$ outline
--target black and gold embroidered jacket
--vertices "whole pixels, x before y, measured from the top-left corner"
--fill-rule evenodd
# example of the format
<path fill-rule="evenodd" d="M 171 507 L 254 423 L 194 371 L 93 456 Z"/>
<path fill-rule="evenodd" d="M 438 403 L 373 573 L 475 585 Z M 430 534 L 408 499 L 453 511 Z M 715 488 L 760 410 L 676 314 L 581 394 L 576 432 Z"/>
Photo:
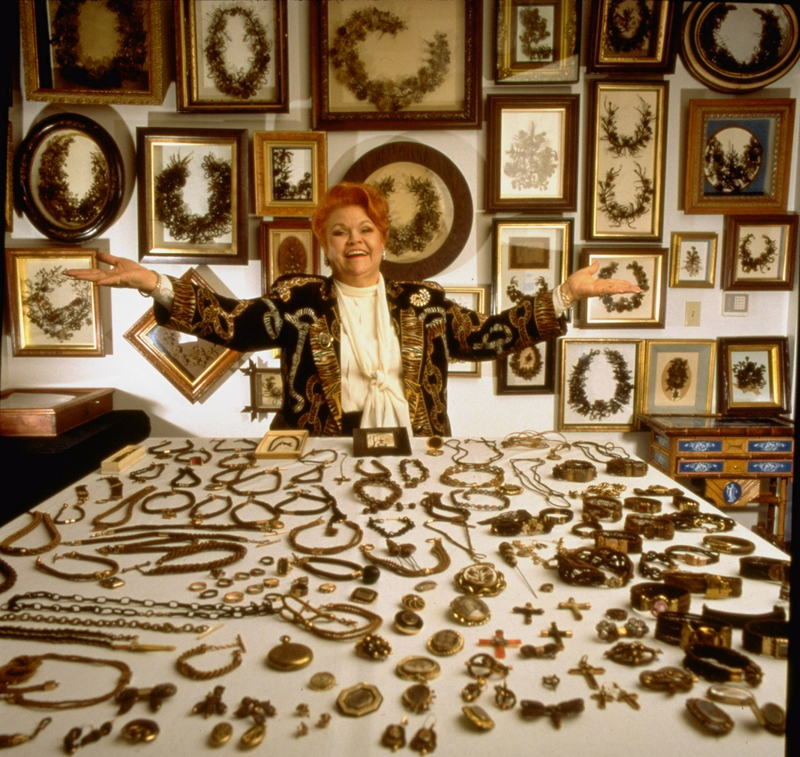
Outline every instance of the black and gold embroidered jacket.
<path fill-rule="evenodd" d="M 307 429 L 314 436 L 340 435 L 342 418 L 340 357 L 341 330 L 335 285 L 330 277 L 289 275 L 280 277 L 273 284 L 268 297 L 243 300 L 227 298 L 189 282 L 173 279 L 175 298 L 171 313 L 156 303 L 155 312 L 157 323 L 242 352 L 280 347 L 284 392 L 282 407 L 271 424 L 273 428 Z M 404 386 L 414 435 L 452 435 L 447 409 L 448 362 L 452 359 L 471 361 L 495 359 L 565 333 L 565 321 L 556 318 L 550 292 L 525 298 L 499 315 L 484 316 L 448 300 L 441 286 L 433 282 L 385 282 L 390 318 L 400 343 Z"/>

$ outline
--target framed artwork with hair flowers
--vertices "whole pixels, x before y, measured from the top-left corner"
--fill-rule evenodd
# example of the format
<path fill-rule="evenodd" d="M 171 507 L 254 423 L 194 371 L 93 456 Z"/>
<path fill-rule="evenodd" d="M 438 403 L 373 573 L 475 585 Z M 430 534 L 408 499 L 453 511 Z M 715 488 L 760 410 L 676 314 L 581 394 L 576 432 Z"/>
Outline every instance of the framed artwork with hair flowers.
<path fill-rule="evenodd" d="M 636 416 L 639 407 L 642 366 L 643 340 L 631 339 L 588 339 L 564 338 L 559 341 L 561 352 L 557 431 L 631 431 L 636 429 Z"/>
<path fill-rule="evenodd" d="M 261 112 L 284 113 L 289 111 L 288 93 L 287 0 L 264 0 L 231 2 L 227 0 L 177 0 L 174 4 L 176 47 L 177 106 L 179 111 L 232 112 Z"/>
<path fill-rule="evenodd" d="M 493 312 L 498 313 L 514 305 L 524 296 L 552 290 L 568 277 L 573 248 L 574 219 L 494 219 L 493 224 L 493 274 L 492 278 Z M 549 394 L 554 392 L 555 358 L 555 344 L 545 341 L 527 347 L 520 351 L 497 361 L 497 394 Z"/>
<path fill-rule="evenodd" d="M 165 127 L 137 127 L 139 260 L 143 262 L 246 264 L 248 259 L 247 184 L 247 129 L 212 129 Z"/>
<path fill-rule="evenodd" d="M 643 377 L 644 381 L 640 413 L 660 415 L 706 415 L 711 412 L 715 377 L 716 340 L 646 340 Z"/>
<path fill-rule="evenodd" d="M 645 73 L 660 74 L 674 73 L 681 8 L 682 3 L 673 0 L 597 0 L 591 4 L 591 35 L 587 62 L 587 73 L 596 74 L 604 73 L 621 74 L 633 72 L 637 75 Z"/>
<path fill-rule="evenodd" d="M 377 129 L 386 130 L 480 128 L 481 116 L 483 0 L 323 0 L 317 0 L 311 8 L 311 46 L 312 128 L 326 131 Z"/>
<path fill-rule="evenodd" d="M 724 290 L 766 291 L 788 291 L 793 289 L 795 261 L 797 254 L 798 232 L 798 213 L 784 214 L 727 217 L 724 239 L 723 286 Z"/>
<path fill-rule="evenodd" d="M 790 412 L 789 383 L 789 357 L 787 337 L 779 336 L 764 337 L 718 337 L 718 391 L 717 398 L 718 412 L 724 416 L 770 416 L 784 414 Z"/>
<path fill-rule="evenodd" d="M 86 105 L 91 104 L 159 105 L 164 100 L 166 71 L 164 61 L 166 17 L 172 8 L 167 2 L 121 2 L 110 0 L 20 0 L 20 16 L 26 100 Z"/>
<path fill-rule="evenodd" d="M 578 307 L 578 321 L 581 328 L 664 328 L 666 309 L 667 280 L 666 273 L 667 249 L 641 246 L 625 248 L 624 252 L 618 252 L 619 248 L 585 247 L 582 253 L 581 266 L 589 266 L 596 262 L 600 265 L 596 278 L 617 278 L 627 280 L 639 286 L 641 291 L 633 294 L 604 295 L 581 300 Z"/>
<path fill-rule="evenodd" d="M 685 143 L 686 150 L 684 194 L 684 212 L 688 214 L 756 215 L 766 213 L 784 212 L 787 208 L 789 185 L 792 162 L 792 143 L 794 131 L 795 100 L 787 98 L 735 98 L 735 99 L 689 100 Z"/>

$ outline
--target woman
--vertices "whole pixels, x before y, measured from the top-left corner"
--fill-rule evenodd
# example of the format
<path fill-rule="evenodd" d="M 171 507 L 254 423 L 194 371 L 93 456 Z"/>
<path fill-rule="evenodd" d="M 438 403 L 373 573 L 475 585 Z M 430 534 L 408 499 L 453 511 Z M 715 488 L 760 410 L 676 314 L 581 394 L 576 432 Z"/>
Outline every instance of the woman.
<path fill-rule="evenodd" d="M 387 201 L 377 189 L 368 185 L 340 184 L 328 190 L 311 222 L 333 276 L 279 276 L 267 297 L 243 301 L 220 296 L 205 288 L 160 275 L 130 260 L 99 253 L 97 259 L 112 266 L 111 270 L 85 269 L 68 271 L 69 275 L 101 285 L 134 288 L 153 298 L 157 323 L 242 352 L 280 347 L 284 395 L 282 408 L 273 419 L 272 428 L 306 429 L 314 436 L 350 434 L 353 427 L 407 426 L 415 436 L 452 435 L 447 409 L 447 366 L 450 358 L 473 361 L 495 359 L 565 333 L 564 311 L 574 302 L 590 296 L 637 292 L 639 287 L 621 280 L 593 278 L 597 265 L 577 271 L 555 290 L 524 298 L 507 311 L 487 317 L 448 301 L 441 286 L 432 282 L 389 282 L 379 273 L 389 226 Z"/>

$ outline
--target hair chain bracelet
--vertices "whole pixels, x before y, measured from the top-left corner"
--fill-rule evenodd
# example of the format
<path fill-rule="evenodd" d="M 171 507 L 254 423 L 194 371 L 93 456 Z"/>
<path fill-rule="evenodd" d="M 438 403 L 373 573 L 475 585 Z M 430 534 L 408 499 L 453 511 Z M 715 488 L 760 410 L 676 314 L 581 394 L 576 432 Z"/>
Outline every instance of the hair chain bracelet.
<path fill-rule="evenodd" d="M 363 531 L 359 525 L 349 520 L 342 520 L 334 522 L 333 518 L 329 519 L 323 532 L 325 536 L 331 537 L 337 534 L 337 525 L 345 526 L 352 531 L 352 536 L 346 543 L 328 547 L 308 547 L 301 544 L 297 541 L 298 535 L 305 530 L 314 528 L 324 523 L 324 519 L 320 517 L 313 521 L 296 527 L 289 532 L 288 540 L 293 549 L 304 554 L 317 555 L 330 555 L 340 553 L 358 545 L 363 537 Z"/>
<path fill-rule="evenodd" d="M 374 546 L 370 544 L 363 544 L 359 547 L 364 557 L 375 565 L 386 568 L 398 575 L 409 577 L 418 577 L 431 575 L 443 572 L 449 567 L 451 562 L 450 557 L 443 545 L 441 538 L 435 537 L 427 541 L 432 542 L 431 554 L 435 557 L 437 562 L 433 567 L 421 568 L 413 568 L 397 561 L 378 557 L 373 554 Z"/>
<path fill-rule="evenodd" d="M 188 650 L 181 655 L 176 662 L 176 669 L 188 679 L 206 681 L 227 674 L 241 665 L 243 656 L 246 651 L 240 635 L 237 635 L 236 642 L 232 644 L 212 646 L 203 644 Z M 234 648 L 231 662 L 226 665 L 210 671 L 200 671 L 186 661 L 192 657 L 205 654 L 209 652 L 222 650 Z"/>
<path fill-rule="evenodd" d="M 61 535 L 52 518 L 48 513 L 36 510 L 28 513 L 32 517 L 32 521 L 0 542 L 0 553 L 11 556 L 19 556 L 38 555 L 46 552 L 56 547 L 61 541 Z M 36 529 L 40 524 L 44 525 L 50 537 L 50 541 L 40 547 L 11 547 L 17 541 Z"/>

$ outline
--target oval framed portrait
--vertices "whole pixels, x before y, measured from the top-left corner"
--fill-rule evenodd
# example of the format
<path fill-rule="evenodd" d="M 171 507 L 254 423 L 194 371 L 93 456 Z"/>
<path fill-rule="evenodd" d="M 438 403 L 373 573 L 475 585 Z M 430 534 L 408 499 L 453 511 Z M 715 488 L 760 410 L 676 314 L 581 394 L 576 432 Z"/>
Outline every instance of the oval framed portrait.
<path fill-rule="evenodd" d="M 458 256 L 468 240 L 472 227 L 473 203 L 469 187 L 455 163 L 442 153 L 428 146 L 412 142 L 393 142 L 373 149 L 356 161 L 345 174 L 343 181 L 366 183 L 376 186 L 386 196 L 389 206 L 390 227 L 386 244 L 386 258 L 380 269 L 388 278 L 404 281 L 428 279 L 446 269 Z"/>
<path fill-rule="evenodd" d="M 83 242 L 99 235 L 114 222 L 122 204 L 124 185 L 124 168 L 119 148 L 106 130 L 95 121 L 83 115 L 68 113 L 54 115 L 44 119 L 33 126 L 17 152 L 15 171 L 18 203 L 36 229 L 49 238 L 66 243 Z"/>

